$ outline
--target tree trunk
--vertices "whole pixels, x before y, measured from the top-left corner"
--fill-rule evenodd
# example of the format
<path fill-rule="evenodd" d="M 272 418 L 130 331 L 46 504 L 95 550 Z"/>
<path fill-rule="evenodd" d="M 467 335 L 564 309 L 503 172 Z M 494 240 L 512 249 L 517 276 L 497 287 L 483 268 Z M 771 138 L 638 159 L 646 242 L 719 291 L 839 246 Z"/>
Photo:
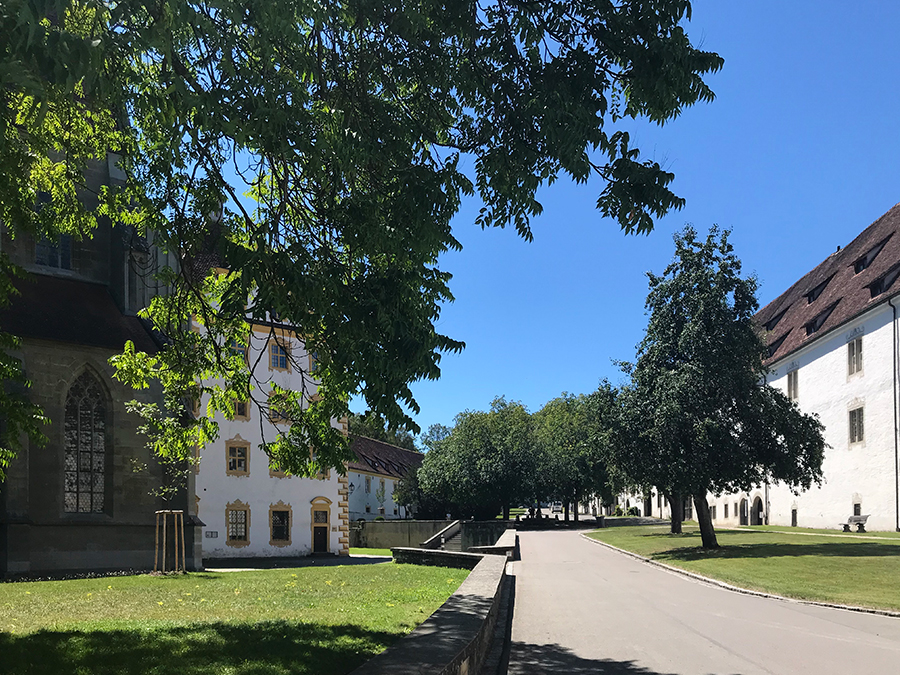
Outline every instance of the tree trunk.
<path fill-rule="evenodd" d="M 565 522 L 569 522 L 569 502 L 565 500 L 564 507 L 564 518 Z"/>
<path fill-rule="evenodd" d="M 683 510 L 683 496 L 679 493 L 673 494 L 665 493 L 666 498 L 670 503 L 671 517 L 670 532 L 673 534 L 682 534 Z"/>
<path fill-rule="evenodd" d="M 504 503 L 502 511 L 503 519 L 507 521 L 509 520 L 509 516 L 510 508 L 508 503 Z"/>
<path fill-rule="evenodd" d="M 700 529 L 702 541 L 702 548 L 707 549 L 719 548 L 706 497 L 707 493 L 705 490 L 699 495 L 695 495 L 693 500 Z"/>
<path fill-rule="evenodd" d="M 576 495 L 573 502 L 574 506 L 573 518 L 576 523 L 579 521 L 579 497 L 580 496 Z"/>

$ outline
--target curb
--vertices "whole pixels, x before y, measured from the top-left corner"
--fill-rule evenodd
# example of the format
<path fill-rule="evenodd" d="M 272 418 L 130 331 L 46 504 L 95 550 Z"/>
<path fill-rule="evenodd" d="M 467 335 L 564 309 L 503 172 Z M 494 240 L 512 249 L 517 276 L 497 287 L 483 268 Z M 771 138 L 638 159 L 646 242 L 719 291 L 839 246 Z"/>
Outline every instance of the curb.
<path fill-rule="evenodd" d="M 900 618 L 900 612 L 881 609 L 814 601 L 788 597 L 775 594 L 752 590 L 736 586 L 673 566 L 653 560 L 632 552 L 592 538 L 583 533 L 579 535 L 587 541 L 597 544 L 645 563 L 688 578 L 742 594 L 800 604 L 871 614 Z"/>

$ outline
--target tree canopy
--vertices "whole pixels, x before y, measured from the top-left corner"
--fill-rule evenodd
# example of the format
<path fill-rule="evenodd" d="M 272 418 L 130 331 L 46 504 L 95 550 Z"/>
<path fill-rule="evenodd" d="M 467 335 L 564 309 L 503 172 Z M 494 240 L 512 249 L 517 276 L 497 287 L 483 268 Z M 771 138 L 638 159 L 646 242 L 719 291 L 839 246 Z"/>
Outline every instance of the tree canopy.
<path fill-rule="evenodd" d="M 490 411 L 466 411 L 457 415 L 452 431 L 427 452 L 418 473 L 418 483 L 423 491 L 432 498 L 452 505 L 451 510 L 464 517 L 494 518 L 502 509 L 504 517 L 508 517 L 510 507 L 532 501 L 536 492 L 536 482 L 540 467 L 533 439 L 531 418 L 526 408 L 520 403 L 498 398 L 493 401 Z"/>
<path fill-rule="evenodd" d="M 577 504 L 588 496 L 600 495 L 606 500 L 611 498 L 610 476 L 607 468 L 614 423 L 618 416 L 615 390 L 605 381 L 594 393 L 577 396 L 565 393 L 547 403 L 533 415 L 535 441 L 540 451 L 541 479 L 540 498 L 563 501 L 567 520 L 569 504 Z"/>
<path fill-rule="evenodd" d="M 0 13 L 0 215 L 11 235 L 89 237 L 101 218 L 134 230 L 174 255 L 179 264 L 157 272 L 171 291 L 155 298 L 146 313 L 167 344 L 157 355 L 127 351 L 115 361 L 120 378 L 138 389 L 159 381 L 165 392 L 164 406 L 137 405 L 159 455 L 184 459 L 217 434 L 214 413 L 233 414 L 236 402 L 248 398 L 265 407 L 264 382 L 226 347 L 247 340 L 249 323 L 273 319 L 293 328 L 315 354 L 318 391 L 311 406 L 309 392 L 275 390 L 275 405 L 293 424 L 265 446 L 280 468 L 307 475 L 345 459 L 346 442 L 329 422 L 345 413 L 350 394 L 361 391 L 366 406 L 394 426 L 418 430 L 409 414 L 419 411 L 409 383 L 439 376 L 441 353 L 463 349 L 463 343 L 436 332 L 441 304 L 453 299 L 437 257 L 459 246 L 449 226 L 465 195 L 476 195 L 483 205 L 476 221 L 483 227 L 510 226 L 530 240 L 530 220 L 542 211 L 536 191 L 560 177 L 602 179 L 596 207 L 628 232 L 649 232 L 656 218 L 684 203 L 670 188 L 674 175 L 642 157 L 618 123 L 639 116 L 663 124 L 694 103 L 714 98 L 702 75 L 719 70 L 722 58 L 692 46 L 682 26 L 692 10 L 687 0 L 505 2 L 370 3 L 365 1 L 301 2 L 294 0 L 7 0 Z M 87 195 L 86 167 L 111 151 L 120 154 L 124 183 Z M 7 419 L 38 419 L 25 400 L 0 398 Z M 204 393 L 209 403 L 196 421 L 184 422 L 184 401 Z M 28 423 L 1 439 L 8 458 L 21 431 L 37 433 Z M 199 332 L 182 330 L 192 316 L 204 328 Z M 316 462 L 309 462 L 309 443 L 317 447 Z"/>
<path fill-rule="evenodd" d="M 675 257 L 662 275 L 648 274 L 650 290 L 645 304 L 650 316 L 645 336 L 639 346 L 636 362 L 629 369 L 632 381 L 621 391 L 622 422 L 613 460 L 635 484 L 656 487 L 671 497 L 693 496 L 704 547 L 717 547 L 706 494 L 746 491 L 765 482 L 783 482 L 795 489 L 804 489 L 821 482 L 824 451 L 823 428 L 816 416 L 805 414 L 781 392 L 766 383 L 765 345 L 752 317 L 758 308 L 755 278 L 741 276 L 741 264 L 728 240 L 728 232 L 713 227 L 704 241 L 690 227 L 675 236 Z"/>

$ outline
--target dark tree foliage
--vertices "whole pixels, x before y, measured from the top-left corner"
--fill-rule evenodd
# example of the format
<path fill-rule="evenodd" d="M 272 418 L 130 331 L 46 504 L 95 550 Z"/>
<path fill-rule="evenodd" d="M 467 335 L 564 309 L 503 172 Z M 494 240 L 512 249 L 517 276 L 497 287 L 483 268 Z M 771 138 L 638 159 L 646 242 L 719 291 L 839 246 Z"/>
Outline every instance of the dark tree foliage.
<path fill-rule="evenodd" d="M 605 381 L 595 393 L 577 396 L 565 393 L 549 402 L 533 415 L 534 431 L 540 464 L 538 501 L 559 500 L 565 504 L 565 520 L 569 518 L 569 504 L 577 504 L 590 496 L 598 496 L 606 500 L 611 498 L 610 477 L 607 465 L 617 412 L 616 391 Z"/>
<path fill-rule="evenodd" d="M 679 496 L 693 497 L 704 548 L 717 547 L 706 495 L 746 491 L 765 482 L 783 482 L 798 491 L 822 482 L 823 428 L 815 415 L 804 414 L 780 391 L 766 384 L 765 345 L 753 317 L 758 308 L 755 277 L 741 277 L 741 265 L 728 240 L 728 232 L 713 227 L 705 240 L 699 240 L 691 227 L 675 237 L 675 258 L 660 277 L 651 273 L 646 307 L 650 316 L 645 337 L 639 346 L 636 363 L 630 369 L 631 383 L 621 391 L 622 427 L 615 448 L 615 463 L 638 485 L 655 486 L 676 502 Z"/>
<path fill-rule="evenodd" d="M 416 445 L 415 436 L 404 429 L 391 429 L 383 419 L 370 412 L 360 415 L 351 411 L 348 415 L 349 430 L 350 436 L 364 436 L 413 451 L 420 452 Z"/>
<path fill-rule="evenodd" d="M 520 403 L 498 398 L 493 401 L 490 411 L 466 411 L 457 415 L 452 432 L 427 452 L 418 475 L 419 484 L 424 492 L 433 498 L 452 505 L 451 512 L 464 517 L 492 518 L 502 511 L 505 518 L 509 517 L 509 507 L 528 502 L 535 493 L 535 483 L 539 466 L 534 445 L 531 418 L 526 408 Z"/>
<path fill-rule="evenodd" d="M 536 191 L 564 175 L 580 182 L 599 177 L 598 209 L 628 232 L 649 232 L 654 219 L 684 204 L 669 186 L 675 176 L 641 157 L 619 122 L 639 116 L 662 124 L 697 102 L 714 98 L 701 77 L 722 67 L 720 56 L 693 48 L 682 26 L 692 10 L 688 0 L 420 2 L 253 0 L 6 0 L 0 7 L 0 214 L 12 236 L 90 236 L 100 217 L 130 228 L 172 253 L 179 264 L 157 273 L 172 292 L 156 298 L 146 313 L 169 343 L 157 356 L 127 351 L 115 361 L 120 379 L 140 389 L 159 381 L 165 392 L 164 407 L 136 405 L 159 455 L 185 459 L 218 434 L 214 414 L 233 415 L 235 402 L 248 398 L 265 407 L 265 377 L 229 355 L 227 345 L 248 340 L 248 324 L 278 315 L 316 354 L 314 405 L 308 391 L 275 391 L 274 405 L 293 423 L 264 447 L 281 469 L 307 475 L 346 459 L 346 440 L 331 425 L 355 391 L 393 428 L 417 429 L 408 412 L 419 412 L 409 384 L 439 377 L 441 352 L 462 350 L 463 344 L 436 331 L 441 304 L 450 300 L 449 275 L 437 267 L 440 254 L 460 247 L 449 226 L 465 195 L 476 195 L 484 205 L 476 220 L 482 227 L 511 226 L 530 240 L 530 219 L 542 211 Z M 85 200 L 85 168 L 111 150 L 121 154 L 126 183 Z M 181 424 L 184 401 L 206 393 L 209 404 L 195 423 Z M 16 399 L 5 398 L 3 416 L 39 415 Z M 182 330 L 191 316 L 203 325 L 201 333 Z M 4 457 L 15 451 L 15 436 L 5 435 Z M 222 276 L 206 273 L 215 263 L 231 270 Z M 309 444 L 315 445 L 317 461 L 310 463 Z"/>

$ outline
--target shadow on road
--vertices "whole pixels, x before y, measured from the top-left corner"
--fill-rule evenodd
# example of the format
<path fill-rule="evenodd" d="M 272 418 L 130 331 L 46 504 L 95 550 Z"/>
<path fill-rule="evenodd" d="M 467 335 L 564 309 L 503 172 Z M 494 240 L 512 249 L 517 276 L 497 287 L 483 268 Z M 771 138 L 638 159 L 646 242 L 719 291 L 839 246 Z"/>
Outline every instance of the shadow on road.
<path fill-rule="evenodd" d="M 511 654 L 508 675 L 539 675 L 545 673 L 572 675 L 672 675 L 651 670 L 637 664 L 633 661 L 620 661 L 609 659 L 586 659 L 575 654 L 570 650 L 558 644 L 537 645 L 513 642 L 511 646 Z"/>

